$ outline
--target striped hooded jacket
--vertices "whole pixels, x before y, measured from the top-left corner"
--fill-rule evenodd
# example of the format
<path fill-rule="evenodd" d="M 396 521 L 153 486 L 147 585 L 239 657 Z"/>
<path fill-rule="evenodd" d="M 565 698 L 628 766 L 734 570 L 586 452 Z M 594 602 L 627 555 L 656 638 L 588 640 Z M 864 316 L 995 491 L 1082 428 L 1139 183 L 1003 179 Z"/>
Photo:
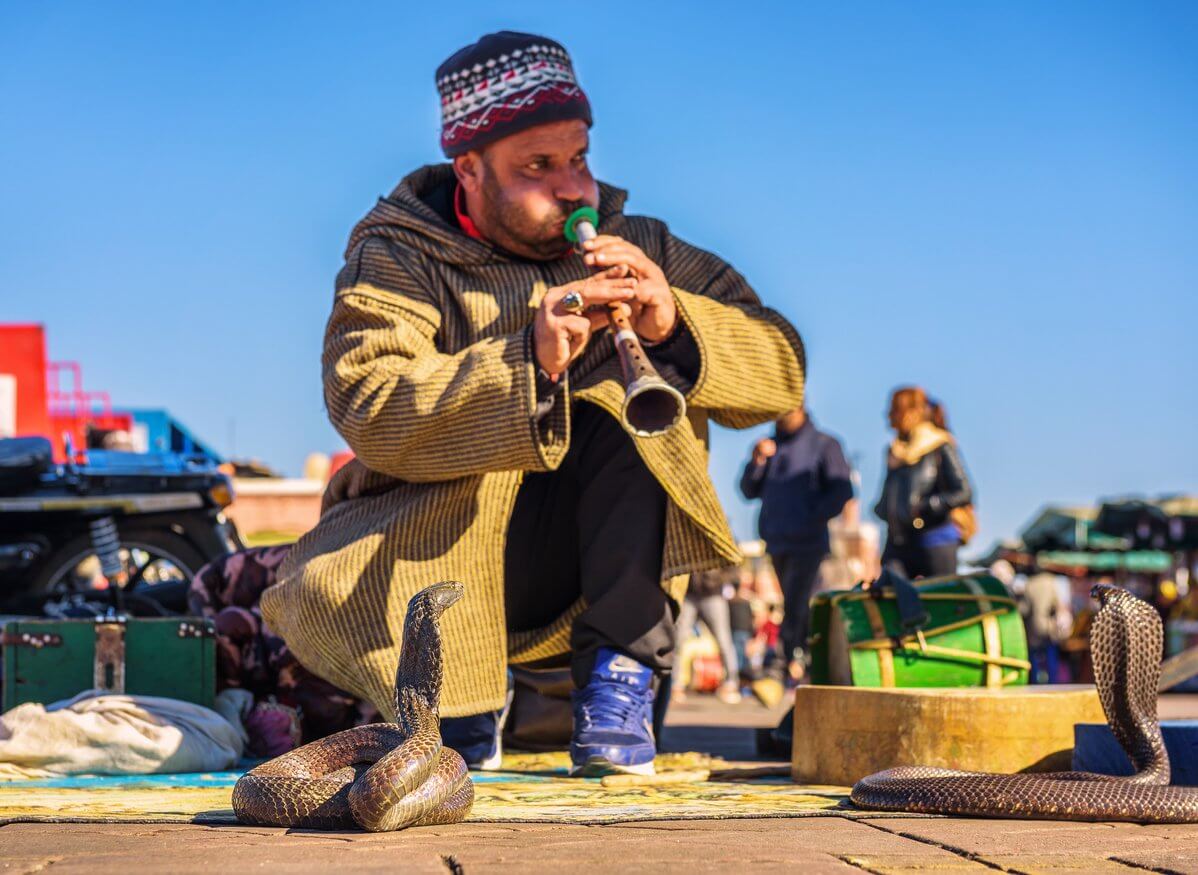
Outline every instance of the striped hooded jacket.
<path fill-rule="evenodd" d="M 589 275 L 578 257 L 542 263 L 518 259 L 451 226 L 425 202 L 436 189 L 451 184 L 452 166 L 435 164 L 409 175 L 354 228 L 338 280 L 322 353 L 324 393 L 330 420 L 358 457 L 335 474 L 324 496 L 321 519 L 294 547 L 261 602 L 264 617 L 307 668 L 390 713 L 405 605 L 414 592 L 438 580 L 462 580 L 467 596 L 442 618 L 446 670 L 440 712 L 453 717 L 500 708 L 506 698 L 506 665 L 567 652 L 569 625 L 580 605 L 543 630 L 509 636 L 505 629 L 502 570 L 506 529 L 524 472 L 555 470 L 569 448 L 571 403 L 588 402 L 618 416 L 623 397 L 619 365 L 607 330 L 593 337 L 584 355 L 572 365 L 548 415 L 537 418 L 532 333 L 533 315 L 546 289 Z M 741 559 L 707 471 L 707 420 L 738 429 L 765 422 L 802 403 L 805 360 L 801 339 L 785 319 L 763 305 L 742 277 L 719 258 L 673 237 L 662 221 L 623 214 L 626 192 L 600 183 L 600 232 L 625 237 L 662 267 L 702 359 L 697 378 L 687 391 L 688 418 L 666 435 L 634 438 L 638 452 L 669 495 L 661 583 L 674 598 L 682 598 L 689 573 Z"/>

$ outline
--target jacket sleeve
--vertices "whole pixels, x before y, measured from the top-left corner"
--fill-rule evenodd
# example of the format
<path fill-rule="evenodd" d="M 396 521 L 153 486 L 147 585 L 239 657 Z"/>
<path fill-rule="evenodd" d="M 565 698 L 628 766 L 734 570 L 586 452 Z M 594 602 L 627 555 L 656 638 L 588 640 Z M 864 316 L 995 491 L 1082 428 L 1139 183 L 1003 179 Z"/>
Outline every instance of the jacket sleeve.
<path fill-rule="evenodd" d="M 733 428 L 745 428 L 768 421 L 803 404 L 805 351 L 798 333 L 783 316 L 762 305 L 756 294 L 740 274 L 722 260 L 669 234 L 664 228 L 660 264 L 672 288 L 682 320 L 693 335 L 700 357 L 698 375 L 686 396 L 689 404 L 708 410 L 716 423 Z"/>
<path fill-rule="evenodd" d="M 949 510 L 970 504 L 972 500 L 972 490 L 959 453 L 953 444 L 949 443 L 940 448 L 940 463 L 937 480 L 938 489 L 926 501 L 928 515 L 937 518 L 945 516 Z"/>
<path fill-rule="evenodd" d="M 884 455 L 883 464 L 883 482 L 878 499 L 873 509 L 875 516 L 888 526 L 893 525 L 895 521 L 891 520 L 888 515 L 889 501 L 889 492 L 893 485 L 893 473 L 889 466 L 889 452 Z"/>
<path fill-rule="evenodd" d="M 758 465 L 750 458 L 743 471 L 739 486 L 742 494 L 748 500 L 760 498 L 764 485 L 768 466 L 768 461 L 764 464 Z"/>
<path fill-rule="evenodd" d="M 338 280 L 338 290 L 326 330 L 322 362 L 325 402 L 333 425 L 366 467 L 408 481 L 438 481 L 502 470 L 551 470 L 562 462 L 568 443 L 568 403 L 557 403 L 538 421 L 531 325 L 514 334 L 484 338 L 452 354 L 439 351 L 435 343 L 442 316 L 431 295 L 389 251 L 385 242 L 367 239 L 351 257 Z"/>
<path fill-rule="evenodd" d="M 685 394 L 691 391 L 699 375 L 701 364 L 700 352 L 693 336 L 685 324 L 681 320 L 672 336 L 660 344 L 644 344 L 644 348 L 649 358 L 662 377 Z"/>
<path fill-rule="evenodd" d="M 821 486 L 815 509 L 816 517 L 826 522 L 840 514 L 846 504 L 853 496 L 851 470 L 839 441 L 830 438 L 825 441 L 825 445 L 820 462 Z"/>

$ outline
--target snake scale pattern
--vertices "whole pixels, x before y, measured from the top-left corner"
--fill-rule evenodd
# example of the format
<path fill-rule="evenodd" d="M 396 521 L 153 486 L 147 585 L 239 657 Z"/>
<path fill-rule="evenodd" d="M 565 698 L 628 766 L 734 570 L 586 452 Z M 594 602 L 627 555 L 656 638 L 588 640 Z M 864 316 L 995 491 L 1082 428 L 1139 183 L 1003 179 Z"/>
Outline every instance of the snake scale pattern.
<path fill-rule="evenodd" d="M 431 586 L 414 595 L 408 606 L 396 680 L 396 724 L 380 723 L 349 729 L 308 744 L 255 767 L 240 778 L 234 787 L 232 805 L 239 820 L 251 824 L 320 829 L 398 830 L 409 826 L 453 823 L 465 819 L 473 805 L 474 787 L 460 754 L 441 745 L 438 710 L 443 668 L 439 617 L 464 594 L 461 583 L 449 582 Z"/>
<path fill-rule="evenodd" d="M 1116 777 L 1084 772 L 1066 772 L 1006 775 L 965 772 L 920 766 L 894 768 L 861 779 L 852 790 L 851 799 L 857 807 L 882 810 L 1015 818 L 1154 823 L 1198 823 L 1198 787 L 1170 786 L 1170 764 L 1157 719 L 1157 698 L 1163 637 L 1161 618 L 1152 607 L 1122 589 L 1099 584 L 1091 593 L 1101 604 L 1092 626 L 1091 645 L 1096 685 L 1110 728 L 1136 769 L 1132 776 Z"/>

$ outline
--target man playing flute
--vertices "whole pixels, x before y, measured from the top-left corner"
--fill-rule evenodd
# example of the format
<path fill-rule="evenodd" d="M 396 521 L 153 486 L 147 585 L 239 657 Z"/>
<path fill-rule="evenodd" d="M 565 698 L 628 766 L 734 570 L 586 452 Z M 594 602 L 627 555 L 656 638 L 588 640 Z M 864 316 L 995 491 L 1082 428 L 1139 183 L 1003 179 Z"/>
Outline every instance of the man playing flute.
<path fill-rule="evenodd" d="M 324 394 L 331 421 L 357 456 L 330 481 L 318 525 L 297 543 L 262 601 L 263 616 L 307 668 L 389 712 L 405 607 L 413 593 L 439 580 L 462 580 L 467 596 L 442 619 L 446 672 L 441 704 L 443 737 L 476 768 L 495 765 L 508 666 L 568 655 L 574 684 L 572 760 L 576 773 L 652 772 L 654 678 L 671 670 L 676 612 L 691 572 L 741 561 L 707 471 L 707 420 L 738 429 L 769 421 L 803 402 L 804 352 L 799 335 L 724 261 L 673 236 L 662 221 L 623 213 L 627 192 L 594 180 L 586 162 L 591 111 L 564 47 L 544 37 L 501 31 L 455 53 L 436 72 L 442 108 L 441 146 L 451 163 L 423 167 L 407 177 L 352 229 L 322 350 Z M 676 427 L 654 437 L 634 436 L 619 421 L 624 392 L 605 309 L 614 302 L 628 308 L 633 329 L 662 376 L 685 395 L 690 411 Z M 579 256 L 562 236 L 565 218 L 584 204 L 599 210 L 598 235 Z"/>

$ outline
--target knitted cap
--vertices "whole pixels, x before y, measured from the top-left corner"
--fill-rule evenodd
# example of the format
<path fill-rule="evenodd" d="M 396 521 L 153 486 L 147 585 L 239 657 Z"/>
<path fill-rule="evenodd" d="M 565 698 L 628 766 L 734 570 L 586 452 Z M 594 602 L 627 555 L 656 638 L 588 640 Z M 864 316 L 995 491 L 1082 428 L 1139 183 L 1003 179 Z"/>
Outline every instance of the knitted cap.
<path fill-rule="evenodd" d="M 446 156 L 451 158 L 536 125 L 571 119 L 580 119 L 590 126 L 592 119 L 589 102 L 576 80 L 569 55 L 560 44 L 547 38 L 518 32 L 503 31 L 482 37 L 479 41 L 456 52 L 436 69 L 436 82 L 441 100 L 442 122 L 441 145 Z"/>

